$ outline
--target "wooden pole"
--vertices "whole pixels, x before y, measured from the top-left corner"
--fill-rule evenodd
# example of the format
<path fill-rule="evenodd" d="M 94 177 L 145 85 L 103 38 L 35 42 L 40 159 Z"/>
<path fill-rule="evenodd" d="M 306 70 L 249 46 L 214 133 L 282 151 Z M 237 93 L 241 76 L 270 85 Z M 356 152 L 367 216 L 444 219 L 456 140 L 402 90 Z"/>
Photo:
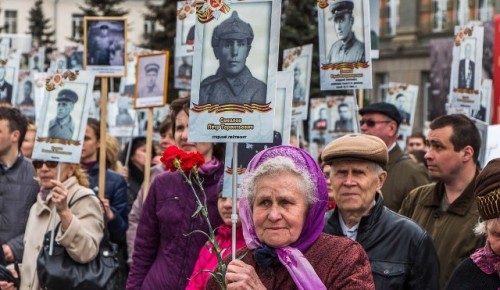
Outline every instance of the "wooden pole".
<path fill-rule="evenodd" d="M 152 157 L 152 147 L 153 125 L 153 114 L 154 116 L 153 108 L 149 108 L 148 111 L 148 118 L 146 145 L 146 155 L 144 175 L 143 199 L 145 201 L 147 197 L 149 189 L 150 181 L 151 155 Z"/>
<path fill-rule="evenodd" d="M 101 91 L 100 114 L 100 140 L 99 144 L 100 148 L 99 155 L 99 168 L 98 193 L 99 199 L 104 197 L 105 184 L 106 162 L 106 140 L 107 108 L 108 82 L 108 77 L 101 77 Z"/>

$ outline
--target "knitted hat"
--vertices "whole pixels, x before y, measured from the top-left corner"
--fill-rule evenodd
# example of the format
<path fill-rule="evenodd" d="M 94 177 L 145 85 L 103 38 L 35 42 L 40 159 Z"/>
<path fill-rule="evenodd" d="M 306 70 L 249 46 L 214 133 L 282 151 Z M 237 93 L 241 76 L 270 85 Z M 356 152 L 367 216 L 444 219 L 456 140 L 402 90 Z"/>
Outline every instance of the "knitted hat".
<path fill-rule="evenodd" d="M 348 134 L 329 143 L 322 152 L 322 160 L 329 162 L 342 159 L 371 161 L 379 165 L 384 169 L 386 168 L 388 160 L 388 151 L 385 143 L 379 137 L 363 134 Z"/>
<path fill-rule="evenodd" d="M 498 158 L 490 161 L 476 178 L 474 191 L 476 198 L 478 209 L 481 216 L 484 220 L 492 219 L 500 217 L 500 158 Z"/>

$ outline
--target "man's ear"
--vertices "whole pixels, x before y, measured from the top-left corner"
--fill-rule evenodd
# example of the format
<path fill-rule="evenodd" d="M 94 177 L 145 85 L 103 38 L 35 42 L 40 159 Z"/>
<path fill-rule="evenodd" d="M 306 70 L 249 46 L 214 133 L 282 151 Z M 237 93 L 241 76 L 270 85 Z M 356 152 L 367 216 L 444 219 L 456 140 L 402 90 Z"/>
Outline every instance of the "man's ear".
<path fill-rule="evenodd" d="M 469 144 L 462 149 L 463 153 L 463 161 L 466 162 L 470 160 L 471 159 L 473 159 L 474 155 L 474 149 Z"/>

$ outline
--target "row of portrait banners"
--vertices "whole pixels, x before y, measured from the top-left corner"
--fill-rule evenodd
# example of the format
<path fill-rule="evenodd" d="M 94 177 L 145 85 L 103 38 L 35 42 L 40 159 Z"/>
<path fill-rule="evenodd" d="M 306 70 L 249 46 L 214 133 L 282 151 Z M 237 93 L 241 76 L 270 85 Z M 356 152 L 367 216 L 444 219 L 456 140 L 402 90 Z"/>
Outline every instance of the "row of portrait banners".
<path fill-rule="evenodd" d="M 240 175 L 244 173 L 250 159 L 260 151 L 273 145 L 289 144 L 292 130 L 305 120 L 309 119 L 309 142 L 320 147 L 346 133 L 359 132 L 358 101 L 354 90 L 372 88 L 372 69 L 369 0 L 321 0 L 317 1 L 319 34 L 320 83 L 322 90 L 353 90 L 353 95 L 309 99 L 313 46 L 308 44 L 283 51 L 283 72 L 278 72 L 278 54 L 281 13 L 281 0 L 210 1 L 194 2 L 178 1 L 176 49 L 174 60 L 174 85 L 190 91 L 189 141 L 231 143 L 226 152 L 224 183 L 224 195 L 236 197 L 236 192 L 241 184 Z M 169 52 L 141 50 L 127 45 L 127 20 L 123 17 L 84 17 L 84 50 L 74 49 L 63 57 L 56 58 L 47 72 L 35 71 L 42 49 L 29 49 L 28 72 L 20 73 L 21 51 L 27 49 L 17 43 L 15 37 L 1 39 L 0 46 L 0 102 L 8 102 L 25 109 L 27 115 L 36 116 L 38 129 L 32 158 L 62 162 L 79 163 L 88 115 L 101 119 L 102 134 L 106 134 L 106 119 L 111 132 L 124 136 L 136 134 L 134 128 L 140 127 L 137 111 L 146 110 L 148 117 L 147 142 L 152 142 L 153 114 L 166 111 L 169 62 Z M 450 91 L 449 112 L 461 112 L 484 122 L 479 124 L 484 139 L 483 162 L 492 154 L 487 148 L 495 146 L 491 140 L 497 129 L 490 125 L 492 85 L 490 80 L 483 79 L 481 74 L 483 31 L 479 24 L 456 28 Z M 403 142 L 413 131 L 419 86 L 389 82 L 385 101 L 394 104 L 402 117 L 398 141 Z M 93 108 L 96 101 L 92 91 L 95 77 L 101 77 L 100 110 L 98 114 Z M 120 95 L 108 94 L 107 83 L 109 77 L 121 77 Z M 17 97 L 17 86 L 9 87 L 6 80 L 24 83 L 27 98 Z M 150 161 L 146 163 L 145 184 L 148 184 Z M 159 113 L 159 120 L 166 115 Z M 102 143 L 101 152 L 106 148 Z"/>

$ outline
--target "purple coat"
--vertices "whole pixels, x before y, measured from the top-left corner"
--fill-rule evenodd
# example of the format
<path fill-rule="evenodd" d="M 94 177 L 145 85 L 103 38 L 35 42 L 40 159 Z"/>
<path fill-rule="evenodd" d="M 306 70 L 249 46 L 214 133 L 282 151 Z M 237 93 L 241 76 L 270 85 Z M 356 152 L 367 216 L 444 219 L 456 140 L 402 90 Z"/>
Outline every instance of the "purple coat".
<path fill-rule="evenodd" d="M 191 217 L 196 209 L 196 204 L 194 194 L 178 172 L 165 172 L 155 178 L 150 188 L 148 196 L 145 202 L 136 235 L 132 265 L 127 282 L 127 290 L 184 289 L 188 283 L 188 279 L 197 260 L 199 251 L 207 239 L 203 234 L 197 233 L 187 236 L 185 235 L 197 229 L 207 232 L 208 227 L 204 219 L 198 216 L 194 218 Z M 214 159 L 200 167 L 200 175 L 204 181 L 204 186 L 207 196 L 207 204 L 211 225 L 216 226 L 222 223 L 217 207 L 218 194 L 217 189 L 217 184 L 222 177 L 224 168 L 222 162 Z"/>

